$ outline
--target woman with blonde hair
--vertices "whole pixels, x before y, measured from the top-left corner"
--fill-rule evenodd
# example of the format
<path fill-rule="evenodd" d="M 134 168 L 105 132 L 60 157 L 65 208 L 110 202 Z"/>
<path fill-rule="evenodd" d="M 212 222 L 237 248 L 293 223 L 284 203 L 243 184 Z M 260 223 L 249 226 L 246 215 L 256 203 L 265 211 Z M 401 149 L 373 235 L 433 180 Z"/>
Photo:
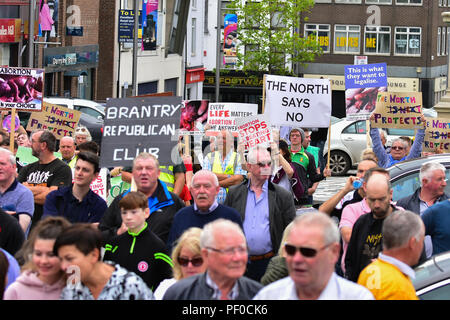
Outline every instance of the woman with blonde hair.
<path fill-rule="evenodd" d="M 173 270 L 173 278 L 162 281 L 154 293 L 155 299 L 160 301 L 168 288 L 179 280 L 199 273 L 203 273 L 206 269 L 206 262 L 204 262 L 201 254 L 200 241 L 200 237 L 202 229 L 195 227 L 191 227 L 184 232 L 177 241 L 177 243 L 172 252 Z"/>
<path fill-rule="evenodd" d="M 60 260 L 53 252 L 53 246 L 57 237 L 61 234 L 64 229 L 71 225 L 64 217 L 49 217 L 40 221 L 32 231 L 29 238 L 23 246 L 30 249 L 23 252 L 31 254 L 25 256 L 25 263 L 22 268 L 22 273 L 7 289 L 4 295 L 4 300 L 58 300 L 62 290 L 65 285 L 65 275 L 60 266 Z"/>

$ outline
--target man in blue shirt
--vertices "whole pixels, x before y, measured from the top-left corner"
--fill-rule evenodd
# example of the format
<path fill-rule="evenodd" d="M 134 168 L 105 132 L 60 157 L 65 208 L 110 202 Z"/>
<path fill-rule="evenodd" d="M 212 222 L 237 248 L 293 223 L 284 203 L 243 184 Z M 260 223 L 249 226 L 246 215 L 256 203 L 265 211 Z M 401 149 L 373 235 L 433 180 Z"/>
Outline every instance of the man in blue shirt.
<path fill-rule="evenodd" d="M 395 139 L 392 143 L 390 153 L 387 152 L 383 145 L 381 141 L 379 129 L 371 127 L 370 132 L 370 136 L 372 140 L 373 150 L 376 155 L 378 159 L 378 165 L 383 168 L 387 168 L 395 164 L 395 163 L 420 157 L 422 150 L 422 144 L 424 140 L 425 135 L 426 123 L 425 117 L 421 114 L 420 118 L 423 128 L 418 129 L 415 138 L 414 142 L 408 155 L 408 143 L 400 138 Z M 374 118 L 374 113 L 372 113 L 371 120 L 375 119 Z"/>
<path fill-rule="evenodd" d="M 43 216 L 63 216 L 73 223 L 79 222 L 98 223 L 102 217 L 107 208 L 107 203 L 90 189 L 91 182 L 98 178 L 99 170 L 99 157 L 91 152 L 80 152 L 75 167 L 73 185 L 68 187 L 62 187 L 48 194 L 44 206 L 44 211 Z"/>
<path fill-rule="evenodd" d="M 270 153 L 264 148 L 260 146 L 257 146 L 248 153 L 247 169 L 250 174 L 248 182 L 244 182 L 237 186 L 231 187 L 224 204 L 233 208 L 240 212 L 243 222 L 244 232 L 248 243 L 249 251 L 249 264 L 246 275 L 253 280 L 259 281 L 266 269 L 270 259 L 279 249 L 283 232 L 287 225 L 294 219 L 296 212 L 293 198 L 290 192 L 268 180 L 271 176 L 272 166 Z"/>

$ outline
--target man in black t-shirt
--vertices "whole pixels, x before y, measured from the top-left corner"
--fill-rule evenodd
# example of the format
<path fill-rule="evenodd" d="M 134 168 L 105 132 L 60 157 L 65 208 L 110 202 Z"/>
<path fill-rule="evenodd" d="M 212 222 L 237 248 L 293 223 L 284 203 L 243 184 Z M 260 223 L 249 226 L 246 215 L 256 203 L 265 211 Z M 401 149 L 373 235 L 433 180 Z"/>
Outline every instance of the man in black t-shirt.
<path fill-rule="evenodd" d="M 358 280 L 359 273 L 374 259 L 378 257 L 378 253 L 382 251 L 382 227 L 384 219 L 392 213 L 397 208 L 391 204 L 392 194 L 392 189 L 387 176 L 380 174 L 376 174 L 369 177 L 366 183 L 366 200 L 372 212 L 364 214 L 357 220 L 353 227 L 345 258 L 345 272 L 346 278 L 355 282 Z"/>
<path fill-rule="evenodd" d="M 50 131 L 40 130 L 33 133 L 31 138 L 32 144 L 32 154 L 40 160 L 23 167 L 19 173 L 18 181 L 30 189 L 33 193 L 35 204 L 35 211 L 32 220 L 31 228 L 33 228 L 40 219 L 43 212 L 43 207 L 46 197 L 51 191 L 55 190 L 60 186 L 70 186 L 72 183 L 72 173 L 70 167 L 53 155 L 56 148 L 56 138 Z"/>

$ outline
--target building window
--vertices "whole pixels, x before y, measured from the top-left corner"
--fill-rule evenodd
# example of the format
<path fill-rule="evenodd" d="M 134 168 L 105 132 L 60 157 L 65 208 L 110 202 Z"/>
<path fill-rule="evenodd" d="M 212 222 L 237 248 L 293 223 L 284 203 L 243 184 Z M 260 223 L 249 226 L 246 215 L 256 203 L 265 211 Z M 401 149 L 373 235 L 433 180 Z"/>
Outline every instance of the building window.
<path fill-rule="evenodd" d="M 403 55 L 420 56 L 421 50 L 421 27 L 395 27 L 395 55 Z"/>
<path fill-rule="evenodd" d="M 356 25 L 335 25 L 334 38 L 334 53 L 360 53 L 360 26 Z"/>
<path fill-rule="evenodd" d="M 331 3 L 331 0 L 315 0 L 315 3 Z"/>
<path fill-rule="evenodd" d="M 368 4 L 392 4 L 392 0 L 365 0 L 365 3 Z"/>
<path fill-rule="evenodd" d="M 437 55 L 440 56 L 441 54 L 441 27 L 438 27 L 437 38 Z"/>
<path fill-rule="evenodd" d="M 442 40 L 441 49 L 441 53 L 444 57 L 446 54 L 446 50 L 447 46 L 446 37 L 447 32 L 446 27 L 442 27 Z"/>
<path fill-rule="evenodd" d="M 396 4 L 405 5 L 422 5 L 422 0 L 396 0 Z"/>
<path fill-rule="evenodd" d="M 450 27 L 447 27 L 447 34 L 446 49 L 446 54 L 447 56 L 449 52 L 449 48 L 450 32 Z"/>
<path fill-rule="evenodd" d="M 192 18 L 191 35 L 191 56 L 195 56 L 196 54 L 196 38 L 197 34 L 196 29 L 196 18 Z"/>
<path fill-rule="evenodd" d="M 335 0 L 335 3 L 340 3 L 355 4 L 360 4 L 361 2 L 361 0 Z"/>
<path fill-rule="evenodd" d="M 317 42 L 318 42 L 324 53 L 329 53 L 330 51 L 330 25 L 322 24 L 305 24 L 305 37 L 315 37 Z"/>
<path fill-rule="evenodd" d="M 390 54 L 391 30 L 390 26 L 380 26 L 376 27 L 370 26 L 365 26 L 365 34 L 364 53 L 369 54 Z"/>

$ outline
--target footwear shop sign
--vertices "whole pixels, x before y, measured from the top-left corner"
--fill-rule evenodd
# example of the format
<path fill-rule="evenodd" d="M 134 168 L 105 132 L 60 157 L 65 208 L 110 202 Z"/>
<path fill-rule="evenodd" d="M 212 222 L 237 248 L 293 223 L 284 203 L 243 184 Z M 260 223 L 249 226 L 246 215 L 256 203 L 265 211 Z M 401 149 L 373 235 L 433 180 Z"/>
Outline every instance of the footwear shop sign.
<path fill-rule="evenodd" d="M 101 149 L 100 167 L 131 166 L 134 158 L 142 152 L 147 152 L 154 155 L 158 158 L 160 165 L 173 165 L 172 153 L 177 151 L 176 146 L 178 139 L 177 131 L 180 121 L 180 113 L 182 102 L 180 97 L 165 96 L 163 97 L 135 97 L 116 99 L 110 99 L 107 101 Z"/>
<path fill-rule="evenodd" d="M 268 117 L 273 125 L 280 126 L 321 127 L 328 127 L 331 115 L 331 85 L 329 79 L 324 79 L 302 78 L 272 75 L 265 75 L 264 88 L 265 97 L 264 102 L 264 112 Z"/>

